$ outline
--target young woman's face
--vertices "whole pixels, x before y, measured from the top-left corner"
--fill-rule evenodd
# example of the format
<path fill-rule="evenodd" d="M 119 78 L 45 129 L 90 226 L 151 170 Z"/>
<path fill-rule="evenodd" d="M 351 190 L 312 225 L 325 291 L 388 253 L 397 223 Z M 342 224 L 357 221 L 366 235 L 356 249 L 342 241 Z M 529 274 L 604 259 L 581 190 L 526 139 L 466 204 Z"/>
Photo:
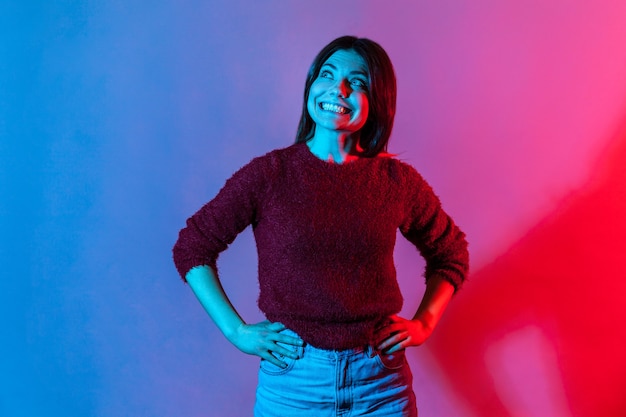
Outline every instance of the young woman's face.
<path fill-rule="evenodd" d="M 321 68 L 319 74 L 310 87 L 307 105 L 307 109 L 316 126 L 316 134 L 320 129 L 351 134 L 358 132 L 363 126 L 367 120 L 369 109 L 368 93 L 369 89 L 369 76 L 367 66 L 362 57 L 353 50 L 339 50 L 328 58 Z"/>

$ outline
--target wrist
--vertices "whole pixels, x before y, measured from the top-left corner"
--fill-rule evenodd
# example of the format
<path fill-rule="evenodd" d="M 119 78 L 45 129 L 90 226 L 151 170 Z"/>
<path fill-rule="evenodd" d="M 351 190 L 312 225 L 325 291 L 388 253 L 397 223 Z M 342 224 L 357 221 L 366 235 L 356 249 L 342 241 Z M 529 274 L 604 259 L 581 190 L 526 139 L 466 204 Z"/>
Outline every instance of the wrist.
<path fill-rule="evenodd" d="M 238 339 L 240 332 L 245 323 L 242 319 L 235 321 L 231 322 L 221 328 L 220 329 L 227 340 L 233 343 Z"/>
<path fill-rule="evenodd" d="M 431 332 L 433 331 L 437 321 L 435 315 L 428 311 L 422 311 L 417 313 L 413 319 L 413 321 L 418 321 L 423 327 Z"/>

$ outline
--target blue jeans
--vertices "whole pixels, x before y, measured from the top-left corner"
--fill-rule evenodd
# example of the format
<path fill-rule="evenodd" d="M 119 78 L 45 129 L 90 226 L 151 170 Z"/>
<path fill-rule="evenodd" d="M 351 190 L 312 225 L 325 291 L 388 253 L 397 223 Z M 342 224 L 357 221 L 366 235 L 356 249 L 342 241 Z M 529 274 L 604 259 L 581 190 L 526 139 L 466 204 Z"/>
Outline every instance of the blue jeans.
<path fill-rule="evenodd" d="M 265 360 L 261 360 L 254 412 L 254 417 L 331 417 L 344 416 L 417 417 L 416 401 L 412 388 L 412 375 L 403 351 L 389 355 L 379 352 L 370 346 L 345 350 L 323 350 L 308 345 L 304 347 L 284 346 L 299 352 L 300 358 L 295 360 L 285 357 L 279 357 L 289 365 L 284 369 L 274 365 Z M 289 330 L 284 330 L 285 334 L 297 335 Z"/>

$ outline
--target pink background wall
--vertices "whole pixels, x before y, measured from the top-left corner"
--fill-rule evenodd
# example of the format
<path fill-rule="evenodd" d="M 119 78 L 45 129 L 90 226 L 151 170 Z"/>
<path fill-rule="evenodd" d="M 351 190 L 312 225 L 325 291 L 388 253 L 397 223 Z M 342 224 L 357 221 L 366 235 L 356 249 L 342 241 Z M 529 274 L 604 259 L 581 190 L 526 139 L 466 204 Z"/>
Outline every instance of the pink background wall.
<path fill-rule="evenodd" d="M 4 2 L 0 16 L 0 260 L 1 272 L 0 416 L 250 416 L 258 361 L 240 353 L 223 338 L 176 275 L 169 253 L 184 219 L 215 194 L 228 176 L 253 157 L 293 142 L 306 70 L 317 51 L 331 39 L 346 34 L 370 37 L 384 46 L 395 64 L 399 88 L 398 110 L 390 150 L 417 167 L 434 187 L 449 212 L 469 236 L 473 274 L 428 344 L 409 352 L 421 417 L 623 416 L 626 410 L 622 389 L 626 386 L 625 326 L 626 256 L 626 3 L 620 0 L 395 1 L 290 2 L 284 1 L 126 1 Z M 256 304 L 256 258 L 251 232 L 245 231 L 219 261 L 224 285 L 246 320 L 261 320 Z M 408 316 L 415 308 L 424 287 L 414 249 L 399 240 L 396 258 Z"/>

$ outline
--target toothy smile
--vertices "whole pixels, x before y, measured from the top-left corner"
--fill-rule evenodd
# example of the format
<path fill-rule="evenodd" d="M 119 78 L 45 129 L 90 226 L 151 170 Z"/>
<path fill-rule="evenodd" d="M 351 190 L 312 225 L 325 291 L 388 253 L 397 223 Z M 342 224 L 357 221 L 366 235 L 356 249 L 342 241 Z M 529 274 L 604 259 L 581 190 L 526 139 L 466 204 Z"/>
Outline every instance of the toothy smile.
<path fill-rule="evenodd" d="M 322 110 L 334 112 L 334 113 L 345 114 L 350 113 L 351 110 L 340 105 L 323 102 L 319 104 Z"/>

